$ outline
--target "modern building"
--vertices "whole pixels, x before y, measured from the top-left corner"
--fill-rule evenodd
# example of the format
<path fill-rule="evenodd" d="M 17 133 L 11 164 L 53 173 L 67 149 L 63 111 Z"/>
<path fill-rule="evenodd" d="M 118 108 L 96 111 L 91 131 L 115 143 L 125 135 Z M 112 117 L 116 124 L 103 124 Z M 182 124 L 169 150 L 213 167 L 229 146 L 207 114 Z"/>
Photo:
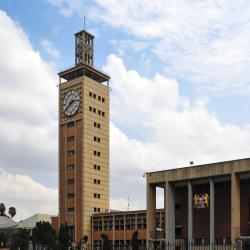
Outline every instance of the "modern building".
<path fill-rule="evenodd" d="M 154 239 L 157 226 L 155 221 L 156 213 L 156 187 L 164 189 L 164 215 L 165 220 L 163 229 L 164 231 L 164 239 L 168 242 L 175 242 L 176 238 L 185 240 L 189 243 L 194 243 L 206 242 L 211 244 L 223 242 L 230 242 L 234 243 L 237 238 L 250 238 L 250 207 L 250 158 L 244 159 L 221 162 L 162 171 L 147 173 L 147 240 Z"/>
<path fill-rule="evenodd" d="M 138 232 L 139 245 L 146 245 L 146 228 L 147 224 L 146 222 L 147 214 L 147 210 L 138 210 L 136 211 L 111 211 L 107 213 L 94 214 L 92 218 L 92 234 L 93 246 L 98 246 L 101 242 L 101 234 L 103 233 L 107 235 L 112 242 L 112 246 L 116 246 L 116 249 L 123 246 L 125 244 L 129 245 L 131 242 L 132 236 L 135 231 L 139 231 Z M 164 228 L 164 209 L 157 209 L 156 211 L 155 224 L 158 231 L 157 232 L 159 238 L 162 238 L 162 228 Z"/>
<path fill-rule="evenodd" d="M 75 34 L 75 66 L 64 70 L 59 73 L 59 179 L 59 216 L 58 225 L 67 223 L 70 227 L 72 237 L 72 241 L 78 241 L 86 234 L 90 239 L 91 231 L 91 216 L 93 212 L 101 212 L 103 213 L 109 209 L 109 81 L 110 77 L 94 67 L 94 36 L 84 30 Z"/>

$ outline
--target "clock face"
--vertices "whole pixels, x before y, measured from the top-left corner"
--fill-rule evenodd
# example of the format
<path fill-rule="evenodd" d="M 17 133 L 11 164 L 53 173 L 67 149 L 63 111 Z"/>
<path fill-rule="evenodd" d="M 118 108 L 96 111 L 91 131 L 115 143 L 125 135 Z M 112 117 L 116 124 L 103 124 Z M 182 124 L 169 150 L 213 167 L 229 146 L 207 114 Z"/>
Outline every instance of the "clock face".
<path fill-rule="evenodd" d="M 63 105 L 63 110 L 65 115 L 68 116 L 74 115 L 77 111 L 80 105 L 80 97 L 77 91 L 75 90 L 71 90 L 69 91 L 68 91 L 64 98 Z"/>

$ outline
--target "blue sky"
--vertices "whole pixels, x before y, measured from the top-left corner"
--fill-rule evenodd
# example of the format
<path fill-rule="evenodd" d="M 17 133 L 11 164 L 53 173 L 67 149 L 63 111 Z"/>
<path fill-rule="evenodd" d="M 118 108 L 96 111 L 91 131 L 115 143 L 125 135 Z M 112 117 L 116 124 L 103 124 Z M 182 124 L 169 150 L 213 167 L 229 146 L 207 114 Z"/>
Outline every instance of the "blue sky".
<path fill-rule="evenodd" d="M 2 195 L 7 204 L 15 205 L 22 211 L 19 218 L 31 215 L 36 211 L 52 213 L 57 213 L 57 86 L 58 81 L 57 74 L 60 70 L 74 64 L 74 33 L 84 28 L 84 15 L 86 19 L 86 29 L 95 35 L 95 66 L 107 72 L 111 77 L 111 207 L 118 209 L 126 209 L 127 196 L 130 196 L 131 208 L 145 208 L 145 196 L 143 172 L 185 166 L 192 160 L 197 164 L 245 157 L 249 157 L 250 127 L 250 76 L 249 72 L 250 54 L 249 44 L 250 40 L 250 2 L 241 0 L 232 3 L 225 0 L 219 2 L 210 0 L 200 1 L 181 0 L 173 1 L 126 0 L 128 1 L 106 0 L 83 1 L 79 0 L 62 0 L 20 1 L 2 0 L 0 4 L 0 16 L 2 24 L 0 28 L 0 90 L 3 96 L 0 102 L 0 171 Z M 16 189 L 25 191 L 32 186 L 29 197 L 21 198 L 22 192 L 15 196 Z M 10 190 L 11 180 L 15 180 L 17 184 Z M 36 201 L 37 193 L 42 197 L 40 203 Z M 30 208 L 26 207 L 28 203 L 38 203 Z M 50 202 L 50 209 L 43 205 Z"/>
<path fill-rule="evenodd" d="M 95 22 L 88 17 L 88 11 L 89 6 L 95 6 L 95 1 L 89 1 L 82 4 L 83 12 L 76 14 L 75 12 L 68 16 L 62 15 L 56 5 L 65 2 L 65 8 L 68 8 L 67 1 L 29 1 L 21 0 L 14 3 L 10 0 L 5 0 L 0 3 L 1 9 L 7 12 L 9 16 L 19 24 L 27 33 L 34 49 L 39 51 L 43 59 L 49 62 L 51 61 L 55 62 L 55 67 L 58 72 L 65 67 L 72 65 L 74 61 L 73 54 L 74 47 L 73 38 L 73 34 L 77 31 L 83 29 L 84 24 L 83 15 L 86 19 L 86 29 L 96 32 L 95 51 L 95 67 L 100 68 L 105 64 L 107 55 L 119 52 L 118 45 L 119 41 L 130 40 L 145 42 L 148 46 L 136 53 L 135 51 L 124 47 L 126 51 L 123 55 L 123 59 L 127 67 L 133 69 L 146 76 L 151 77 L 157 72 L 162 73 L 167 75 L 164 69 L 168 63 L 167 59 L 163 61 L 153 54 L 152 51 L 156 42 L 155 39 L 142 39 L 128 30 L 117 28 L 103 22 Z M 193 82 L 178 75 L 171 72 L 169 74 L 180 81 L 179 85 L 180 93 L 193 99 L 196 95 L 204 95 L 209 98 L 209 104 L 210 109 L 216 112 L 222 122 L 233 122 L 241 125 L 247 122 L 250 114 L 249 108 L 249 94 L 225 93 L 210 93 L 203 89 L 199 90 L 194 87 Z M 50 41 L 60 53 L 60 57 L 56 60 L 41 47 L 41 39 L 46 39 Z M 146 66 L 142 61 L 136 60 L 143 55 L 145 55 L 148 65 Z"/>

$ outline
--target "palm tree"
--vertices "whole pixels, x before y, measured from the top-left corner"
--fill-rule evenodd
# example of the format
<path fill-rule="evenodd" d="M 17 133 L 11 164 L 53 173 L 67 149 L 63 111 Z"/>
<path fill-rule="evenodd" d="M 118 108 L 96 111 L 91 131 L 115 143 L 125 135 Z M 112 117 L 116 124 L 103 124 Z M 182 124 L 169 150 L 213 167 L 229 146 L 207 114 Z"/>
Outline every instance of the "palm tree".
<path fill-rule="evenodd" d="M 8 212 L 12 219 L 16 214 L 16 208 L 14 207 L 10 207 Z"/>
<path fill-rule="evenodd" d="M 0 216 L 4 216 L 5 214 L 6 207 L 5 206 L 3 203 L 0 203 Z"/>

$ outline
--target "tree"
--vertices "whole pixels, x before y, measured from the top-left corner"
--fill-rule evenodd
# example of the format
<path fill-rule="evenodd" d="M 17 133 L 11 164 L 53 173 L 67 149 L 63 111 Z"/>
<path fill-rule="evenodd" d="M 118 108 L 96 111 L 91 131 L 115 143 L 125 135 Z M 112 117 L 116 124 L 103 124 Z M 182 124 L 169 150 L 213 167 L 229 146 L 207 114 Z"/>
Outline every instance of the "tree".
<path fill-rule="evenodd" d="M 0 247 L 5 246 L 7 242 L 7 238 L 5 234 L 2 232 L 0 234 Z"/>
<path fill-rule="evenodd" d="M 33 238 L 33 243 L 36 244 L 40 245 L 43 247 L 45 247 L 51 250 L 57 249 L 57 235 L 55 230 L 54 230 L 49 222 L 41 222 L 41 221 L 36 223 L 36 227 L 34 228 L 32 232 Z"/>
<path fill-rule="evenodd" d="M 16 214 L 16 208 L 14 207 L 10 207 L 8 212 L 12 219 Z"/>
<path fill-rule="evenodd" d="M 132 249 L 133 250 L 139 250 L 138 235 L 138 231 L 135 231 L 133 234 L 131 241 Z"/>
<path fill-rule="evenodd" d="M 69 228 L 67 224 L 61 224 L 60 227 L 58 237 L 58 242 L 59 250 L 63 250 L 68 249 L 68 248 L 70 245 L 70 233 Z"/>
<path fill-rule="evenodd" d="M 19 230 L 16 234 L 12 235 L 11 240 L 11 245 L 10 249 L 13 250 L 18 250 L 18 249 L 22 250 L 26 250 L 28 249 L 28 245 L 30 238 L 28 230 L 24 229 L 19 229 Z"/>
<path fill-rule="evenodd" d="M 103 243 L 103 248 L 101 249 L 106 250 L 111 250 L 111 246 L 110 241 L 107 235 L 105 234 L 101 234 L 101 236 Z"/>
<path fill-rule="evenodd" d="M 0 203 L 0 216 L 4 216 L 5 214 L 6 207 L 5 207 L 4 203 Z"/>

